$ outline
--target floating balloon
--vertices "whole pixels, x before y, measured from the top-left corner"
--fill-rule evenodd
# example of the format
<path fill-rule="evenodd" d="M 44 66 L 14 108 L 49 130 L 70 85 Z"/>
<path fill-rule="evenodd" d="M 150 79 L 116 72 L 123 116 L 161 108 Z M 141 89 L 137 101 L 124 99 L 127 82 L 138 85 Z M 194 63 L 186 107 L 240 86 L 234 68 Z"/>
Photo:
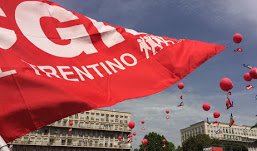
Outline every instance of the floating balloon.
<path fill-rule="evenodd" d="M 224 91 L 228 91 L 232 89 L 233 88 L 233 84 L 231 80 L 228 78 L 223 78 L 220 82 L 220 88 Z"/>
<path fill-rule="evenodd" d="M 143 125 L 145 123 L 143 119 L 141 122 Z"/>
<path fill-rule="evenodd" d="M 244 80 L 247 81 L 251 81 L 252 80 L 252 76 L 251 78 L 250 73 L 245 73 L 244 76 Z"/>
<path fill-rule="evenodd" d="M 166 119 L 170 119 L 169 115 L 168 117 L 167 115 Z"/>
<path fill-rule="evenodd" d="M 165 143 L 166 141 L 167 140 L 163 139 L 162 142 Z"/>
<path fill-rule="evenodd" d="M 179 89 L 183 89 L 184 88 L 184 84 L 183 83 L 179 83 L 178 86 Z"/>
<path fill-rule="evenodd" d="M 203 110 L 208 111 L 210 108 L 210 104 L 208 103 L 204 103 L 202 107 L 203 107 Z"/>
<path fill-rule="evenodd" d="M 135 123 L 132 121 L 130 121 L 128 125 L 130 129 L 133 129 L 135 127 Z"/>
<path fill-rule="evenodd" d="M 141 130 L 145 130 L 144 126 L 143 128 L 142 126 Z"/>
<path fill-rule="evenodd" d="M 252 68 L 249 73 L 250 75 L 253 79 L 257 79 L 257 68 Z"/>
<path fill-rule="evenodd" d="M 72 130 L 72 128 L 70 128 L 69 131 L 70 133 Z"/>
<path fill-rule="evenodd" d="M 213 115 L 215 119 L 216 118 L 219 118 L 220 116 L 220 112 L 216 111 L 215 111 Z"/>
<path fill-rule="evenodd" d="M 235 43 L 240 43 L 242 40 L 242 35 L 240 33 L 236 33 L 235 35 L 234 33 L 233 40 Z"/>
<path fill-rule="evenodd" d="M 167 146 L 164 144 L 163 147 L 164 148 Z"/>
<path fill-rule="evenodd" d="M 136 132 L 133 132 L 133 136 L 136 136 Z"/>
<path fill-rule="evenodd" d="M 118 140 L 121 140 L 123 138 L 120 136 L 119 135 Z"/>
<path fill-rule="evenodd" d="M 143 145 L 147 145 L 148 142 L 147 139 L 143 139 L 142 142 Z"/>
<path fill-rule="evenodd" d="M 167 115 L 169 112 L 169 110 L 166 110 Z"/>
<path fill-rule="evenodd" d="M 72 126 L 73 124 L 72 120 L 71 122 L 70 120 L 69 125 Z"/>

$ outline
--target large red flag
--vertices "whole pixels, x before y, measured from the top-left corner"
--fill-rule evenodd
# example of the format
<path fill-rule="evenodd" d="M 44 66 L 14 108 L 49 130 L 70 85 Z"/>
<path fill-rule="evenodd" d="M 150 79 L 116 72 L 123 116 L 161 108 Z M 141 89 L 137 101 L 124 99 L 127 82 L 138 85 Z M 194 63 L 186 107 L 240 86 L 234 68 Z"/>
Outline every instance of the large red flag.
<path fill-rule="evenodd" d="M 8 142 L 29 132 L 68 116 L 74 114 L 87 110 L 110 106 L 127 99 L 136 98 L 153 94 L 165 89 L 179 81 L 198 67 L 203 63 L 224 49 L 224 46 L 189 40 L 180 40 L 143 33 L 139 33 L 133 30 L 123 28 L 96 21 L 84 16 L 67 10 L 54 3 L 44 0 L 0 0 L 0 121 L 0 135 Z"/>

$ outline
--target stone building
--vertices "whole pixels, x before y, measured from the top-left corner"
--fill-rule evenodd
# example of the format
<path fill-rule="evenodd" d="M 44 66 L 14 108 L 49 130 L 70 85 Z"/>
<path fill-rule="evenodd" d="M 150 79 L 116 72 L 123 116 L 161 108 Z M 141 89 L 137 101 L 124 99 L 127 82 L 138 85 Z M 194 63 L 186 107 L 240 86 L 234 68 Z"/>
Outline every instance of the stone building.
<path fill-rule="evenodd" d="M 209 124 L 205 121 L 203 121 L 190 125 L 190 126 L 180 130 L 181 138 L 181 143 L 182 143 L 188 138 L 191 136 L 195 136 L 198 134 L 205 134 L 210 136 L 210 138 L 214 138 L 226 141 L 240 142 L 246 145 L 247 146 L 249 151 L 257 151 L 257 146 L 252 143 L 256 141 L 257 141 L 257 129 L 251 129 L 251 126 L 239 126 L 234 124 L 230 129 L 229 124 L 225 123 L 219 123 L 219 125 L 215 124 Z M 216 134 L 216 130 L 217 131 L 220 130 L 222 134 Z"/>
<path fill-rule="evenodd" d="M 131 150 L 131 145 L 127 143 L 128 139 L 127 137 L 131 131 L 128 126 L 128 122 L 130 121 L 131 113 L 112 111 L 102 110 L 96 109 L 98 110 L 92 110 L 73 115 L 60 120 L 23 136 L 13 141 L 13 151 L 104 151 L 111 151 L 122 150 L 126 151 Z M 121 141 L 117 140 L 120 135 L 123 139 Z M 70 122 L 74 123 L 71 127 Z"/>

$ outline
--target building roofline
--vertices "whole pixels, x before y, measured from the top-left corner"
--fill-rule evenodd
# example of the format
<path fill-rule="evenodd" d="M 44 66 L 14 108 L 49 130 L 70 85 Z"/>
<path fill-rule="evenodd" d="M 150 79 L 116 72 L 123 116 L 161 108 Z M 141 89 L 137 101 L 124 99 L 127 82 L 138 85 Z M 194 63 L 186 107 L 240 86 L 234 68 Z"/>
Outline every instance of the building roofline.
<path fill-rule="evenodd" d="M 117 110 L 114 111 L 110 110 L 98 109 L 91 109 L 94 110 L 105 111 L 112 112 L 116 112 L 121 113 L 132 114 L 130 112 L 126 112 L 116 111 Z M 85 112 L 86 112 L 86 111 L 85 110 Z"/>
<path fill-rule="evenodd" d="M 180 130 L 181 131 L 193 126 L 194 126 L 201 123 L 208 123 L 205 121 L 202 121 L 192 124 L 189 126 Z M 251 128 L 252 126 L 245 125 L 241 125 L 233 124 L 233 126 L 237 126 L 241 127 L 239 126 L 243 127 L 247 127 Z M 218 122 L 221 124 L 227 125 L 230 123 Z"/>

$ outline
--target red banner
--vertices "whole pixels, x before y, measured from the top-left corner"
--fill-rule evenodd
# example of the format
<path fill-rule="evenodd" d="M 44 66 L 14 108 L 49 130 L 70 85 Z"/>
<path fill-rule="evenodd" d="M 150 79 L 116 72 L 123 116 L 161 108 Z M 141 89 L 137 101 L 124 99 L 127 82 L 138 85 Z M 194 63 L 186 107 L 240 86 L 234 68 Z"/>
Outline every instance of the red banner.
<path fill-rule="evenodd" d="M 52 2 L 39 0 L 0 0 L 0 101 L 0 135 L 8 142 L 29 132 L 68 116 L 74 114 L 87 110 L 109 106 L 128 99 L 141 97 L 153 94 L 162 91 L 177 82 L 183 78 L 207 60 L 224 49 L 224 46 L 190 40 L 176 39 L 166 37 L 162 37 L 144 33 L 139 33 L 133 30 L 110 25 L 106 23 L 99 22 L 79 14 L 67 10 Z"/>

